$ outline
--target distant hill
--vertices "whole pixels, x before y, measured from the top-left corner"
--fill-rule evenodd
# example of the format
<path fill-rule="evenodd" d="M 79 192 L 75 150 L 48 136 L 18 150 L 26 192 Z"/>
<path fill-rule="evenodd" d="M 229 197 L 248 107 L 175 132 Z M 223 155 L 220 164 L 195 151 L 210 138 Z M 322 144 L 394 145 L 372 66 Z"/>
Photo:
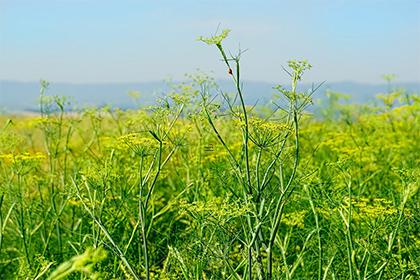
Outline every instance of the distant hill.
<path fill-rule="evenodd" d="M 152 104 L 157 97 L 162 95 L 169 90 L 167 86 L 164 82 L 148 82 L 146 83 L 113 83 L 83 84 L 61 83 L 51 83 L 48 92 L 51 95 L 58 95 L 71 96 L 78 107 L 111 105 L 116 107 L 125 108 Z M 38 110 L 39 82 L 25 82 L 0 80 L 0 111 L 17 112 L 34 111 Z M 387 84 L 368 84 L 352 82 L 336 82 L 330 83 L 326 82 L 314 95 L 314 99 L 322 99 L 327 89 L 351 95 L 351 102 L 363 103 L 373 99 L 376 94 L 387 90 Z M 274 84 L 263 82 L 244 81 L 244 91 L 246 102 L 252 104 L 258 100 L 262 101 L 269 100 L 275 91 L 272 88 Z M 420 82 L 414 82 L 410 83 L 397 83 L 392 86 L 396 87 L 402 87 L 410 91 L 420 92 Z M 217 82 L 222 90 L 233 92 L 234 88 L 231 81 L 222 80 Z M 141 95 L 139 100 L 140 104 L 133 104 L 133 99 L 127 94 L 131 91 L 139 91 Z M 312 85 L 302 84 L 302 89 L 308 89 Z"/>
<path fill-rule="evenodd" d="M 74 104 L 80 107 L 110 105 L 123 108 L 130 107 L 134 100 L 127 94 L 131 91 L 141 91 L 141 101 L 147 104 L 151 104 L 158 96 L 163 94 L 165 84 L 161 82 L 151 82 L 149 83 L 141 83 L 89 84 L 55 83 L 51 83 L 47 91 L 47 95 L 54 95 L 67 96 L 71 97 Z M 0 81 L 0 109 L 8 111 L 34 111 L 38 110 L 40 86 L 39 82 Z"/>

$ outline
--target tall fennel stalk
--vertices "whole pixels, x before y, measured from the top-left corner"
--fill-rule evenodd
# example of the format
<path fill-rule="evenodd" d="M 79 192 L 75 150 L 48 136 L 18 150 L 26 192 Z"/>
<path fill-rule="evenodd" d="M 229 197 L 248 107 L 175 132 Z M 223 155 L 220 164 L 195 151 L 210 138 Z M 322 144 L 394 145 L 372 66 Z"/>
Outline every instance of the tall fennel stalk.
<path fill-rule="evenodd" d="M 298 167 L 300 155 L 299 146 L 299 121 L 300 115 L 304 108 L 309 102 L 309 97 L 297 93 L 297 85 L 304 72 L 312 67 L 305 61 L 289 61 L 290 72 L 286 70 L 292 81 L 291 90 L 286 90 L 280 87 L 278 88 L 288 102 L 285 130 L 280 136 L 270 140 L 260 142 L 251 135 L 249 119 L 250 110 L 245 104 L 240 77 L 240 58 L 243 52 L 239 51 L 238 55 L 228 58 L 221 43 L 227 36 L 230 30 L 225 30 L 219 35 L 208 38 L 199 37 L 200 40 L 210 45 L 215 45 L 219 51 L 236 88 L 236 95 L 233 101 L 226 95 L 223 96 L 233 117 L 237 117 L 241 123 L 242 147 L 242 156 L 238 160 L 217 127 L 209 109 L 211 103 L 208 92 L 203 88 L 202 96 L 203 100 L 203 110 L 211 127 L 217 138 L 229 155 L 231 166 L 238 181 L 242 187 L 244 204 L 251 205 L 252 210 L 245 216 L 247 227 L 245 234 L 247 253 L 247 266 L 246 271 L 247 279 L 252 279 L 255 267 L 259 279 L 273 279 L 273 247 L 279 228 L 282 214 L 286 203 L 295 188 L 294 184 Z M 283 155 L 288 139 L 293 136 L 294 161 L 289 176 L 286 180 L 283 171 Z M 256 163 L 252 162 L 250 158 L 250 139 L 257 147 Z M 277 194 L 270 198 L 269 189 L 273 187 L 273 178 L 278 178 Z M 267 270 L 264 269 L 262 251 L 267 250 Z M 269 146 L 277 147 L 274 153 L 265 152 Z M 235 110 L 235 102 L 239 98 L 239 111 Z M 265 167 L 261 163 L 263 158 L 269 162 Z M 280 173 L 276 173 L 276 166 L 279 166 Z M 269 232 L 268 238 L 263 235 Z M 253 175 L 250 170 L 254 170 Z M 271 206 L 275 205 L 274 210 Z"/>
<path fill-rule="evenodd" d="M 64 172 L 61 178 L 61 186 L 65 186 L 67 174 L 67 166 L 68 148 L 72 131 L 71 124 L 65 132 L 65 110 L 69 103 L 65 97 L 53 96 L 47 96 L 46 92 L 49 86 L 47 81 L 41 79 L 40 100 L 40 111 L 43 121 L 41 127 L 44 138 L 44 144 L 48 157 L 49 174 L 54 175 L 58 174 L 60 171 L 59 163 L 61 154 L 64 152 L 63 167 Z M 60 193 L 60 184 L 54 178 L 54 176 L 50 176 L 49 185 L 49 197 L 55 220 L 52 224 L 55 228 L 57 238 L 58 252 L 59 259 L 63 259 L 63 232 L 61 228 L 61 216 L 66 203 L 66 199 L 59 199 Z M 46 225 L 44 225 L 44 232 L 47 236 L 44 246 L 44 253 L 49 250 L 50 243 L 52 236 L 52 229 L 47 233 Z M 65 140 L 63 146 L 63 135 Z M 47 207 L 43 205 L 44 209 Z"/>

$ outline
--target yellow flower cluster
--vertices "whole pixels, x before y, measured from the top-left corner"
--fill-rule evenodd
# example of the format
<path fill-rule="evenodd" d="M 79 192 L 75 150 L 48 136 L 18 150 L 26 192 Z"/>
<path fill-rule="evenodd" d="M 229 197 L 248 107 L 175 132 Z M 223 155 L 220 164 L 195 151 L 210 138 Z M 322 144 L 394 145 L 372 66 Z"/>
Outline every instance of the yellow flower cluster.
<path fill-rule="evenodd" d="M 263 132 L 272 133 L 278 133 L 285 130 L 289 129 L 289 127 L 283 123 L 273 122 L 274 121 L 262 120 L 264 119 L 254 117 L 249 119 L 249 124 L 253 129 L 257 129 Z"/>
<path fill-rule="evenodd" d="M 307 212 L 306 210 L 300 210 L 302 211 L 298 211 L 290 213 L 286 213 L 282 218 L 281 223 L 282 223 L 291 227 L 305 228 L 304 227 L 304 219 Z"/>
<path fill-rule="evenodd" d="M 250 134 L 250 138 L 252 142 L 256 145 L 260 147 L 266 147 L 275 144 L 282 134 L 286 131 L 290 130 L 290 127 L 283 123 L 276 122 L 262 119 L 260 118 L 254 117 L 249 119 Z"/>
<path fill-rule="evenodd" d="M 348 134 L 340 132 L 332 132 L 328 134 L 327 134 L 325 140 L 321 142 L 320 147 L 327 147 L 333 151 L 336 152 L 341 152 L 345 149 L 342 148 L 348 149 L 349 143 L 351 140 Z M 355 152 L 352 150 L 353 151 L 348 150 L 347 153 Z"/>
<path fill-rule="evenodd" d="M 225 29 L 223 30 L 222 30 L 221 34 L 212 36 L 212 37 L 207 38 L 202 36 L 199 37 L 198 40 L 203 42 L 209 45 L 214 45 L 212 44 L 219 45 L 220 45 L 223 40 L 227 37 L 230 31 L 229 29 Z"/>
<path fill-rule="evenodd" d="M 352 219 L 357 222 L 360 221 L 366 221 L 375 220 L 379 218 L 388 217 L 394 215 L 398 213 L 398 209 L 392 206 L 392 202 L 382 198 L 361 198 L 357 199 L 351 199 L 351 205 L 353 210 L 352 213 Z M 342 208 L 349 209 L 350 206 L 349 199 L 346 197 L 343 202 Z"/>
<path fill-rule="evenodd" d="M 114 149 L 124 151 L 131 150 L 137 153 L 143 153 L 151 150 L 156 149 L 160 146 L 155 138 L 149 137 L 144 136 L 139 133 L 130 133 L 117 138 L 109 137 L 102 137 L 101 139 L 104 147 L 110 149 Z"/>
<path fill-rule="evenodd" d="M 205 152 L 203 159 L 202 157 L 202 162 L 203 164 L 211 162 L 211 163 L 218 162 L 227 158 L 228 156 L 227 150 L 221 149 L 217 151 Z"/>
<path fill-rule="evenodd" d="M 12 154 L 0 154 L 0 160 L 1 160 L 7 163 L 30 163 L 37 162 L 41 161 L 47 157 L 43 154 L 38 152 L 36 153 L 30 154 L 32 153 Z"/>
<path fill-rule="evenodd" d="M 181 214 L 186 214 L 188 213 L 195 218 L 202 217 L 212 218 L 216 220 L 221 223 L 225 223 L 229 219 L 242 216 L 249 211 L 249 207 L 245 205 L 239 205 L 233 202 L 229 202 L 228 198 L 215 197 L 208 201 L 196 201 L 189 203 L 185 201 L 181 202 L 180 208 L 181 210 Z"/>
<path fill-rule="evenodd" d="M 174 127 L 171 131 L 170 136 L 171 134 L 171 138 L 186 138 L 192 133 L 193 129 L 193 128 L 192 124 L 188 123 L 189 122 L 181 121 L 180 120 L 175 123 Z"/>
<path fill-rule="evenodd" d="M 354 217 L 356 219 L 374 219 L 378 218 L 382 216 L 387 216 L 396 214 L 398 212 L 398 208 L 392 207 L 392 202 L 386 200 L 382 198 L 376 198 L 370 199 L 366 198 L 362 198 L 357 200 L 353 198 L 353 205 L 356 209 Z"/>

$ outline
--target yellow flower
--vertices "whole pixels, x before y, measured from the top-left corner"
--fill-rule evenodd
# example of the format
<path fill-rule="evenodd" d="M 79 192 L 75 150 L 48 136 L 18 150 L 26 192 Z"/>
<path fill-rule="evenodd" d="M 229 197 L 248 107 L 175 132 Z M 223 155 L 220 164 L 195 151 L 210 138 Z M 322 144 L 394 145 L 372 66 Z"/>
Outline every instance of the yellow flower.
<path fill-rule="evenodd" d="M 137 154 L 145 155 L 149 151 L 157 149 L 159 145 L 156 139 L 149 137 L 142 136 L 140 133 L 132 133 L 121 136 L 117 139 L 115 147 L 117 149 L 125 150 L 129 149 L 136 153 Z"/>
<path fill-rule="evenodd" d="M 230 30 L 228 29 L 224 29 L 220 35 L 215 35 L 211 37 L 206 38 L 206 37 L 201 36 L 197 39 L 209 45 L 220 45 L 223 40 L 227 37 L 230 32 Z"/>
<path fill-rule="evenodd" d="M 9 163 L 30 163 L 37 162 L 41 161 L 47 157 L 43 154 L 38 152 L 33 154 L 28 153 L 18 154 L 1 154 L 0 156 L 0 160 L 2 160 Z"/>
<path fill-rule="evenodd" d="M 300 210 L 302 211 L 298 211 L 290 213 L 284 214 L 283 219 L 282 217 L 281 223 L 285 224 L 292 227 L 304 228 L 304 219 L 307 212 L 306 210 Z"/>

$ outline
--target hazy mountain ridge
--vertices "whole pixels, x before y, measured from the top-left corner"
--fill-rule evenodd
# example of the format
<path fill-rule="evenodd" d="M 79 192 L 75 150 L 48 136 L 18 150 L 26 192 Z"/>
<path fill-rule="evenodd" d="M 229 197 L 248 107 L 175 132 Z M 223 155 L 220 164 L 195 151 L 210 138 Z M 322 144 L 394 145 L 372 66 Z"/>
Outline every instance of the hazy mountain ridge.
<path fill-rule="evenodd" d="M 61 83 L 51 83 L 47 93 L 50 95 L 62 95 L 72 97 L 73 102 L 80 107 L 109 105 L 117 107 L 126 108 L 152 104 L 157 97 L 162 95 L 170 89 L 165 82 L 156 82 L 130 83 L 101 83 L 83 84 Z M 33 111 L 38 110 L 38 105 L 39 91 L 40 87 L 39 82 L 25 82 L 0 80 L 0 110 L 12 112 Z M 325 95 L 327 89 L 351 95 L 351 102 L 363 103 L 373 99 L 376 94 L 382 92 L 387 92 L 387 84 L 369 84 L 353 82 L 325 82 L 314 95 L 314 99 L 322 99 Z M 270 99 L 275 90 L 273 90 L 274 83 L 248 81 L 244 81 L 243 86 L 243 90 L 245 97 L 247 103 L 252 104 L 258 100 L 262 101 Z M 420 92 L 420 82 L 405 82 L 403 83 L 395 83 L 392 87 L 402 87 L 409 91 Z M 221 89 L 225 91 L 234 91 L 234 87 L 230 81 L 225 80 L 217 81 Z M 134 104 L 133 99 L 127 94 L 131 91 L 139 91 L 140 95 L 139 104 Z M 313 85 L 302 83 L 301 90 L 310 89 Z"/>

